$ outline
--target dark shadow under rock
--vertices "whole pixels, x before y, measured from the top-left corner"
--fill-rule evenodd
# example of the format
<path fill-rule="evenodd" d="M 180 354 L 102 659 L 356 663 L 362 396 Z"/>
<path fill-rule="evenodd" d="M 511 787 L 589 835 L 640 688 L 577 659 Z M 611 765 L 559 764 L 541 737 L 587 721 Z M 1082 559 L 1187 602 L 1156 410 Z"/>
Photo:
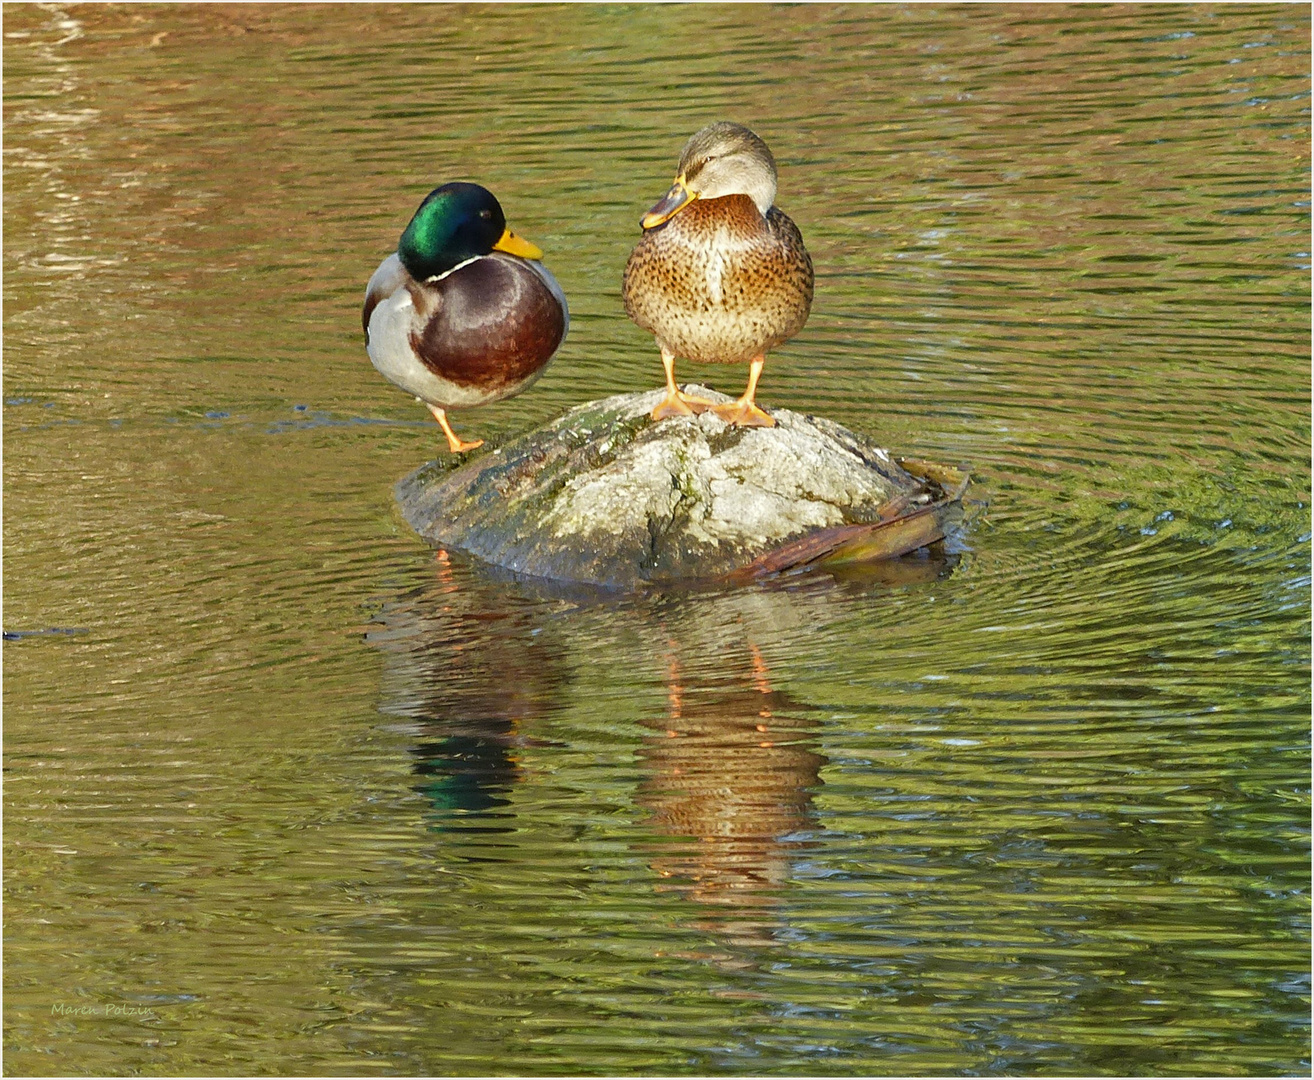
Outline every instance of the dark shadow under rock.
<path fill-rule="evenodd" d="M 616 396 L 578 406 L 556 420 L 451 471 L 434 461 L 398 482 L 395 493 L 406 521 L 431 544 L 456 547 L 513 572 L 544 578 L 630 589 L 648 584 L 699 581 L 780 570 L 826 558 L 888 558 L 942 537 L 943 516 L 930 511 L 958 502 L 966 475 L 942 469 L 963 482 L 953 493 L 939 476 L 914 475 L 868 440 L 828 420 L 777 409 L 775 428 L 732 428 L 710 413 L 652 423 L 648 414 L 663 395 L 659 390 Z M 705 388 L 690 388 L 711 400 L 730 400 Z"/>

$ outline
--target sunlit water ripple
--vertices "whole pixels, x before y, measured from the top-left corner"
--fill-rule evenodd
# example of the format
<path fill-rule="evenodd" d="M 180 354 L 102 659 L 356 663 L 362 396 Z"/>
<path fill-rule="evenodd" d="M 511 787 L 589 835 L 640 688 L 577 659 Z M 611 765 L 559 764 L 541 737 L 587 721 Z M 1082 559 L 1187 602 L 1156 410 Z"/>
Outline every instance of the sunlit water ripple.
<path fill-rule="evenodd" d="M 5 1069 L 7 1073 L 529 1073 L 1304 1075 L 1309 1072 L 1309 23 L 1294 7 L 243 6 L 43 7 L 5 10 Z M 966 522 L 945 547 L 858 575 L 803 574 L 743 589 L 616 597 L 506 578 L 419 543 L 392 508 L 391 483 L 439 450 L 432 423 L 367 364 L 358 327 L 363 284 L 424 192 L 454 176 L 492 186 L 517 230 L 540 244 L 572 303 L 571 338 L 532 391 L 462 419 L 492 446 L 584 399 L 657 384 L 657 350 L 622 314 L 618 280 L 642 211 L 664 191 L 684 137 L 719 115 L 751 123 L 777 153 L 781 206 L 801 225 L 818 272 L 809 326 L 768 361 L 760 400 L 832 417 L 899 452 L 972 467 Z M 686 374 L 737 391 L 742 372 L 689 366 Z"/>

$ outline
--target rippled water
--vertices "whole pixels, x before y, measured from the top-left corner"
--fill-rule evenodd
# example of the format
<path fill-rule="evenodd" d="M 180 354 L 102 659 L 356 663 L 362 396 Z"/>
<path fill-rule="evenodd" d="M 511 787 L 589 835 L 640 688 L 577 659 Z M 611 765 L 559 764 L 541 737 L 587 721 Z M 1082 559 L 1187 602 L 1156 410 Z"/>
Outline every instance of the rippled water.
<path fill-rule="evenodd" d="M 4 15 L 5 1072 L 14 1073 L 1308 1074 L 1309 1068 L 1309 20 L 1298 6 L 15 7 Z M 641 212 L 665 190 L 684 137 L 722 115 L 751 124 L 781 162 L 780 204 L 801 226 L 819 273 L 812 322 L 768 363 L 759 399 L 828 415 L 902 453 L 972 465 L 974 501 L 956 545 L 857 577 L 808 576 L 736 591 L 604 598 L 504 580 L 418 542 L 392 509 L 391 483 L 440 449 L 435 425 L 367 364 L 357 319 L 364 283 L 425 191 L 454 176 L 487 182 L 519 232 L 539 243 L 572 302 L 571 338 L 532 391 L 461 419 L 463 434 L 498 442 L 590 397 L 659 384 L 657 350 L 621 313 L 618 279 Z M 742 372 L 687 370 L 736 392 Z"/>

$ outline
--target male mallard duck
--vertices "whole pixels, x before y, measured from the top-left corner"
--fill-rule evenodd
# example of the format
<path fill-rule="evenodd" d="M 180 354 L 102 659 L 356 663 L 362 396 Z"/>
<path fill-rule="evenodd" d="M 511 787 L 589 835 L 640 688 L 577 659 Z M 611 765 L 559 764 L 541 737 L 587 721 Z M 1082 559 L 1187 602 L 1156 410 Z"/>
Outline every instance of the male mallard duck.
<path fill-rule="evenodd" d="M 368 356 L 384 377 L 424 402 L 443 429 L 453 453 L 477 448 L 483 441 L 464 442 L 452 431 L 445 410 L 474 407 L 513 396 L 528 387 L 541 373 L 564 339 L 569 325 L 567 302 L 553 275 L 540 264 L 542 250 L 507 230 L 504 213 L 495 197 L 478 183 L 452 182 L 435 189 L 422 202 L 401 237 L 396 253 L 384 260 L 369 280 L 362 317 Z"/>
<path fill-rule="evenodd" d="M 776 422 L 753 402 L 767 351 L 794 336 L 807 321 L 813 294 L 813 268 L 798 228 L 774 205 L 778 174 L 769 147 L 747 127 L 720 121 L 702 128 L 685 143 L 673 187 L 642 219 L 643 236 L 628 260 L 622 284 L 626 312 L 637 325 L 654 333 L 666 372 L 667 396 L 651 413 L 653 419 L 711 410 L 730 424 L 773 427 Z M 701 363 L 751 363 L 746 393 L 735 403 L 715 404 L 685 394 L 675 384 L 673 366 L 676 355 Z"/>

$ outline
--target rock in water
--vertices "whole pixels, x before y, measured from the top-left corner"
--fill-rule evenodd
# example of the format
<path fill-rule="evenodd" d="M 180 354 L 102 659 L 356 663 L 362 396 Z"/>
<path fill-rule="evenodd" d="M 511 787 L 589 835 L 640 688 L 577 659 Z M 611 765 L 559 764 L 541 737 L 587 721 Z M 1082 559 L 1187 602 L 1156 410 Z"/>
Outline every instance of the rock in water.
<path fill-rule="evenodd" d="M 927 520 L 881 548 L 880 555 L 899 554 L 942 537 L 943 517 L 924 512 L 956 503 L 962 489 L 949 496 L 935 480 L 912 475 L 872 442 L 826 419 L 775 409 L 776 428 L 732 428 L 710 413 L 651 422 L 649 415 L 663 391 L 619 395 L 578 406 L 550 423 L 450 472 L 434 461 L 399 481 L 395 493 L 406 521 L 430 543 L 459 548 L 499 567 L 535 577 L 619 588 L 717 578 L 808 563 L 865 539 L 870 551 L 872 530 L 923 517 Z M 699 386 L 688 390 L 711 400 L 731 400 Z"/>

